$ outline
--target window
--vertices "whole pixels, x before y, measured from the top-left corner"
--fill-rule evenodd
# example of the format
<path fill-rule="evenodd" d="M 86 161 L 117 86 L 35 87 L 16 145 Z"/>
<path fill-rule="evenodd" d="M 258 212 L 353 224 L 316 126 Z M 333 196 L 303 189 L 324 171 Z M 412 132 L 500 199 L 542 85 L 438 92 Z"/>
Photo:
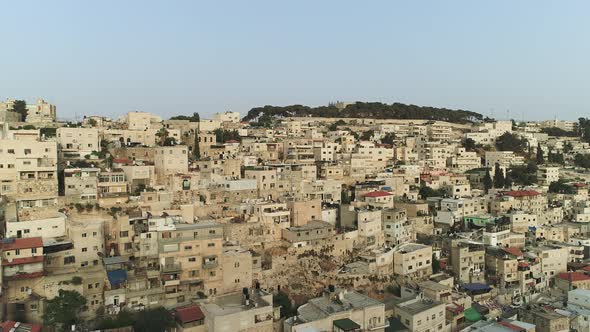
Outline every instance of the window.
<path fill-rule="evenodd" d="M 82 237 L 84 238 L 87 237 L 87 233 L 82 233 Z"/>
<path fill-rule="evenodd" d="M 196 258 L 194 257 L 189 257 L 188 260 L 190 262 L 195 262 L 196 260 Z"/>
<path fill-rule="evenodd" d="M 64 265 L 75 263 L 75 256 L 66 256 L 68 257 L 64 257 Z"/>
<path fill-rule="evenodd" d="M 215 247 L 215 243 L 208 243 L 208 247 Z"/>
<path fill-rule="evenodd" d="M 120 237 L 128 237 L 128 231 L 121 231 L 120 233 Z"/>
<path fill-rule="evenodd" d="M 33 254 L 37 253 L 37 248 L 32 248 L 31 251 Z M 28 230 L 25 230 L 25 233 L 28 233 Z"/>
<path fill-rule="evenodd" d="M 15 251 L 15 255 L 19 255 L 20 253 L 20 249 L 16 249 Z"/>
<path fill-rule="evenodd" d="M 82 247 L 82 252 L 87 252 L 87 248 L 85 246 L 83 249 Z"/>

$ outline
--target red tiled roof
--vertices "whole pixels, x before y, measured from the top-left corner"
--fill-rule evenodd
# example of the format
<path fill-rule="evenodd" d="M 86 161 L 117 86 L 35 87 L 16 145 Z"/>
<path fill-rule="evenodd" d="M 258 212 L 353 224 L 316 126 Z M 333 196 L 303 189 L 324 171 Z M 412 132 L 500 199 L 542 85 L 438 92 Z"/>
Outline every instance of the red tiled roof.
<path fill-rule="evenodd" d="M 122 158 L 116 158 L 118 159 L 113 159 L 113 163 L 131 163 L 131 160 Z"/>
<path fill-rule="evenodd" d="M 373 191 L 363 195 L 366 197 L 383 197 L 392 195 L 391 193 L 384 191 Z"/>
<path fill-rule="evenodd" d="M 566 280 L 571 282 L 580 281 L 590 280 L 590 276 L 587 275 L 579 272 L 563 272 L 565 273 L 561 273 L 556 276 L 560 279 Z"/>
<path fill-rule="evenodd" d="M 235 140 L 229 140 L 224 143 L 239 143 L 239 141 Z"/>
<path fill-rule="evenodd" d="M 43 256 L 33 256 L 35 257 L 15 258 L 11 261 L 4 259 L 2 263 L 3 266 L 21 265 L 24 264 L 36 263 L 43 262 Z"/>
<path fill-rule="evenodd" d="M 25 273 L 19 273 L 12 276 L 5 276 L 4 278 L 7 280 L 14 280 L 29 279 L 41 277 L 45 275 L 45 272 L 43 271 L 39 271 L 41 272 Z"/>
<path fill-rule="evenodd" d="M 581 187 L 586 187 L 586 184 L 584 183 L 574 183 L 573 185 L 574 187 L 583 188 Z"/>
<path fill-rule="evenodd" d="M 177 318 L 180 322 L 184 324 L 204 319 L 205 317 L 199 306 L 195 305 L 191 305 L 185 307 L 177 308 L 175 312 Z"/>
<path fill-rule="evenodd" d="M 529 264 L 525 262 L 519 262 L 518 265 L 518 267 L 529 267 Z"/>
<path fill-rule="evenodd" d="M 8 250 L 23 249 L 43 247 L 43 242 L 41 237 L 34 237 L 30 238 L 16 238 L 11 242 L 5 242 L 9 239 L 3 239 L 0 249 L 4 250 L 4 251 Z"/>
<path fill-rule="evenodd" d="M 512 191 L 504 192 L 504 195 L 509 196 L 516 197 L 520 197 L 537 196 L 542 194 L 534 190 L 519 190 L 517 191 Z"/>
<path fill-rule="evenodd" d="M 42 327 L 41 325 L 30 324 L 28 323 L 21 323 L 18 325 L 26 328 L 27 331 L 34 332 L 40 332 Z M 13 321 L 6 321 L 1 323 L 0 322 L 0 327 L 1 327 L 3 331 L 10 331 L 13 327 L 14 329 L 17 322 Z M 18 331 L 22 331 L 18 329 L 17 329 L 15 330 Z M 25 329 L 22 329 L 23 332 Z"/>
<path fill-rule="evenodd" d="M 590 265 L 588 266 L 586 266 L 582 268 L 583 271 L 587 271 L 590 272 Z"/>
<path fill-rule="evenodd" d="M 508 253 L 514 256 L 523 256 L 524 254 L 517 248 L 513 247 L 509 247 L 507 248 L 502 248 L 503 251 Z"/>
<path fill-rule="evenodd" d="M 519 331 L 517 332 L 525 331 L 527 330 L 523 328 L 513 324 L 509 323 L 505 321 L 501 321 L 497 323 L 514 331 Z"/>

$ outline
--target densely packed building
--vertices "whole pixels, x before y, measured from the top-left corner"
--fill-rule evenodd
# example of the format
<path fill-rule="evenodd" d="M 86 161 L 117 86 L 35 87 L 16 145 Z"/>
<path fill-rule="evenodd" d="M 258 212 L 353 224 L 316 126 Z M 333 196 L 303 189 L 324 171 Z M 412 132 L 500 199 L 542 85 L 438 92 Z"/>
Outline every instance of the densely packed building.
<path fill-rule="evenodd" d="M 126 312 L 140 312 L 164 308 L 175 322 L 170 331 L 509 331 L 590 331 L 590 208 L 588 201 L 588 174 L 583 159 L 590 146 L 573 122 L 553 121 L 521 123 L 488 120 L 459 123 L 441 121 L 314 117 L 276 117 L 268 124 L 242 120 L 237 112 L 217 113 L 210 119 L 184 115 L 167 119 L 145 112 L 131 112 L 118 119 L 87 115 L 81 122 L 56 122 L 56 107 L 41 99 L 27 107 L 26 119 L 12 110 L 15 100 L 0 103 L 0 123 L 1 317 L 6 331 L 20 327 L 33 331 L 47 328 L 51 304 L 66 291 L 80 295 L 84 303 L 79 313 L 88 331 L 104 329 L 101 324 Z"/>

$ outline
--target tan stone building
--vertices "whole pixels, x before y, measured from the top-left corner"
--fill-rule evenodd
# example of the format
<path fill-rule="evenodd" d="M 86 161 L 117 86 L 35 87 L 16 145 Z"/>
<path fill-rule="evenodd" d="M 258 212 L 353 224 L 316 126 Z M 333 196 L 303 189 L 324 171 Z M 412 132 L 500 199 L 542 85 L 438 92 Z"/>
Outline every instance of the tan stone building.
<path fill-rule="evenodd" d="M 67 127 L 59 127 L 56 132 L 56 136 L 60 157 L 66 159 L 83 159 L 94 151 L 101 151 L 98 129 L 94 128 L 85 128 L 77 127 L 73 128 Z"/>
<path fill-rule="evenodd" d="M 188 151 L 186 146 L 168 146 L 166 147 L 159 147 L 155 148 L 155 171 L 159 183 L 163 183 L 167 176 L 177 173 L 188 173 Z"/>
<path fill-rule="evenodd" d="M 397 246 L 394 250 L 394 274 L 402 276 L 407 276 L 418 279 L 427 277 L 432 274 L 432 248 L 433 247 L 415 243 L 408 243 Z"/>
<path fill-rule="evenodd" d="M 349 291 L 338 289 L 326 289 L 324 296 L 312 299 L 297 309 L 297 315 L 293 317 L 286 319 L 283 326 L 285 332 L 322 331 L 356 331 L 365 330 L 382 332 L 390 325 L 385 315 L 385 304 L 354 291 Z"/>

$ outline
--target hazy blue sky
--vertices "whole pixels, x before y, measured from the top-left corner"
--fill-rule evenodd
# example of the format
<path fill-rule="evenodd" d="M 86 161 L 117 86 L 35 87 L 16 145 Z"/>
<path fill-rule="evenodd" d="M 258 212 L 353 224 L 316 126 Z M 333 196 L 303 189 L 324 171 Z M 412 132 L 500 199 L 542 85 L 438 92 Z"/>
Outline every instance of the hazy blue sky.
<path fill-rule="evenodd" d="M 467 109 L 504 119 L 508 108 L 512 117 L 533 119 L 558 117 L 571 119 L 590 115 L 590 1 L 572 1 L 327 1 L 179 1 L 3 1 L 0 7 L 0 98 L 22 98 L 32 101 L 39 96 L 57 105 L 60 118 L 86 114 L 119 115 L 132 110 L 150 111 L 165 116 L 196 111 L 206 116 L 219 111 L 232 110 L 245 114 L 251 107 L 269 104 L 326 104 L 334 100 L 399 102 Z"/>

